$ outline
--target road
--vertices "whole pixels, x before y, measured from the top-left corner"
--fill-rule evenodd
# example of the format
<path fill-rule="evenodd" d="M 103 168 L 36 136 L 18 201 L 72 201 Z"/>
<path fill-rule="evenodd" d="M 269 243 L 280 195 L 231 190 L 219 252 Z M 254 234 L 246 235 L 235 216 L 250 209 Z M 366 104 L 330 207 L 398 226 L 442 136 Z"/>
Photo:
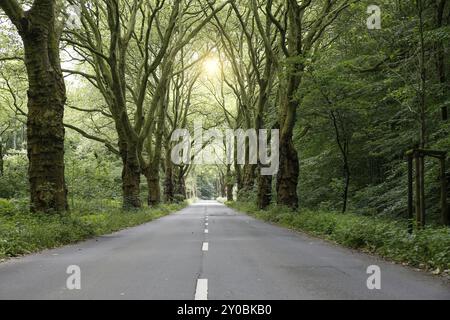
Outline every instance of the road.
<path fill-rule="evenodd" d="M 202 201 L 179 212 L 141 226 L 74 245 L 27 256 L 0 264 L 0 299 L 156 299 L 189 300 L 195 299 L 224 300 L 345 299 L 450 299 L 450 286 L 440 278 L 387 262 L 375 257 L 343 248 L 317 239 L 256 220 L 217 203 Z M 381 273 L 381 290 L 371 290 L 367 289 L 367 266 L 379 265 Z M 80 266 L 81 290 L 69 290 L 66 285 L 67 268 L 72 265 Z"/>

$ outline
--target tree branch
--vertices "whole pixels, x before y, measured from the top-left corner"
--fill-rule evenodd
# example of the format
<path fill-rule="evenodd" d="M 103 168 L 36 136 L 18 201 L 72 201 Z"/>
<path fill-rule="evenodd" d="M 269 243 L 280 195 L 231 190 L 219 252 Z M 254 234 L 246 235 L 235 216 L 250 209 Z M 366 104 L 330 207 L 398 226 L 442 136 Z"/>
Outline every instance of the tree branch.
<path fill-rule="evenodd" d="M 16 0 L 0 0 L 0 8 L 5 12 L 8 17 L 17 28 L 20 29 L 20 20 L 24 17 L 24 13 L 21 7 Z"/>
<path fill-rule="evenodd" d="M 83 136 L 88 139 L 102 143 L 113 153 L 116 155 L 120 156 L 120 152 L 108 141 L 104 139 L 94 136 L 88 133 L 83 130 L 72 125 L 66 124 L 65 122 L 64 126 L 75 131 Z"/>

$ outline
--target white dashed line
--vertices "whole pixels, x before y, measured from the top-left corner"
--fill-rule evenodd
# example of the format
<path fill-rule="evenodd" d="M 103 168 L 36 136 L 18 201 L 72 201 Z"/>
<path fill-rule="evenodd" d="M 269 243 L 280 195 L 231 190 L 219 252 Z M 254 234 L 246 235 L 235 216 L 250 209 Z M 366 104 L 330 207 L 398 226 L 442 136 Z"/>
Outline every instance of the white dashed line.
<path fill-rule="evenodd" d="M 206 223 L 204 224 L 207 226 L 210 224 Z"/>
<path fill-rule="evenodd" d="M 207 234 L 209 233 L 208 229 L 205 229 L 204 233 Z"/>
<path fill-rule="evenodd" d="M 208 251 L 209 249 L 209 243 L 208 242 L 204 242 L 202 247 L 202 251 Z"/>
<path fill-rule="evenodd" d="M 207 300 L 208 292 L 208 280 L 206 279 L 198 279 L 197 282 L 196 290 L 195 295 L 195 300 Z"/>

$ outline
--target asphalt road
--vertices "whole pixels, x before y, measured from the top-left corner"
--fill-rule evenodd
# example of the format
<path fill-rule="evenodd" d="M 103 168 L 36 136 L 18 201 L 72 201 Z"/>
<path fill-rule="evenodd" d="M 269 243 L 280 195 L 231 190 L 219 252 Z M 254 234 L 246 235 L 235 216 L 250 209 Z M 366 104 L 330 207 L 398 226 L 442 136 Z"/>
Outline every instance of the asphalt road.
<path fill-rule="evenodd" d="M 177 300 L 206 299 L 214 300 L 221 299 L 251 300 L 282 299 L 450 299 L 450 285 L 440 278 L 400 266 L 385 262 L 380 259 L 333 245 L 326 242 L 258 221 L 215 202 L 199 202 L 179 212 L 144 225 L 78 244 L 23 257 L 0 264 L 0 299 L 173 299 Z M 381 273 L 381 290 L 368 290 L 367 285 L 367 266 L 379 265 Z M 68 277 L 67 268 L 72 265 L 80 266 L 81 289 L 69 290 L 66 285 Z"/>

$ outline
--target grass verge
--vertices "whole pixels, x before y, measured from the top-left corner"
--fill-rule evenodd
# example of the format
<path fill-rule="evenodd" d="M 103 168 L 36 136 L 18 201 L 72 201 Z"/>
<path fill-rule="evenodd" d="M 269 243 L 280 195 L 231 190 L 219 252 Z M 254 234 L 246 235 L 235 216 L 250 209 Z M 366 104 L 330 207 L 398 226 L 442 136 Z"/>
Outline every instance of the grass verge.
<path fill-rule="evenodd" d="M 347 247 L 375 254 L 396 262 L 431 271 L 435 274 L 449 274 L 450 264 L 450 227 L 428 227 L 421 230 L 416 230 L 411 236 L 407 231 L 407 223 L 403 221 L 398 221 L 380 217 L 365 216 L 349 213 L 345 214 L 333 212 L 315 211 L 293 211 L 288 208 L 281 208 L 277 206 L 272 206 L 265 211 L 259 210 L 253 203 L 239 202 L 226 202 L 228 206 L 262 220 L 295 230 L 305 232 L 334 242 Z"/>
<path fill-rule="evenodd" d="M 85 205 L 82 209 L 76 210 L 62 216 L 58 215 L 32 214 L 27 212 L 22 206 L 0 198 L 0 259 L 9 258 L 57 247 L 85 240 L 93 237 L 111 233 L 148 222 L 182 209 L 187 203 L 163 205 L 157 207 L 125 212 L 120 209 L 117 202 L 102 202 L 101 206 L 91 205 Z"/>

